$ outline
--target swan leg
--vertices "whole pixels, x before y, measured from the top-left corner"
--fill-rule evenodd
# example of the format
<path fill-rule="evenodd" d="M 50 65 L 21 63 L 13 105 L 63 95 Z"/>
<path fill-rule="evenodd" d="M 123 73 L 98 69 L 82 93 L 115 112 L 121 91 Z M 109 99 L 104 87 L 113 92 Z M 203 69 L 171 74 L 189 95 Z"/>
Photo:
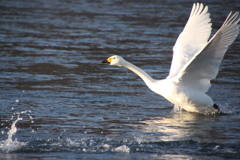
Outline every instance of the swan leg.
<path fill-rule="evenodd" d="M 218 106 L 219 105 L 214 104 L 213 107 L 213 108 L 218 110 L 219 112 L 220 110 Z"/>
<path fill-rule="evenodd" d="M 219 112 L 217 113 L 224 114 L 226 113 L 223 113 L 220 109 L 218 105 L 214 104 L 213 107 L 215 109 Z"/>
<path fill-rule="evenodd" d="M 182 107 L 180 107 L 176 105 L 174 105 L 173 111 L 176 112 L 181 112 L 182 111 Z"/>

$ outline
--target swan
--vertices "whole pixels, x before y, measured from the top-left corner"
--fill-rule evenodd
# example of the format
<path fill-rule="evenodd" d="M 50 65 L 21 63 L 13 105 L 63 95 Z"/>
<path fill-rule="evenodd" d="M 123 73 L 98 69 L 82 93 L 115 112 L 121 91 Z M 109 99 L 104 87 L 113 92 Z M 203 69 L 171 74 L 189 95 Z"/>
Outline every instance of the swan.
<path fill-rule="evenodd" d="M 210 81 L 216 78 L 218 73 L 220 64 L 227 50 L 229 45 L 231 45 L 238 35 L 240 25 L 238 24 L 240 20 L 238 11 L 234 15 L 231 11 L 221 27 L 212 38 L 208 41 L 210 36 L 212 27 L 210 16 L 208 12 L 208 7 L 203 5 L 202 3 L 194 3 L 188 20 L 183 30 L 180 34 L 173 48 L 173 57 L 170 69 L 170 72 L 166 79 L 160 80 L 153 79 L 144 71 L 136 66 L 125 60 L 121 56 L 115 55 L 110 57 L 106 60 L 102 61 L 101 64 L 107 64 L 121 67 L 125 67 L 134 72 L 139 76 L 140 76 L 147 86 L 154 92 L 162 96 L 169 101 L 174 104 L 174 108 L 184 109 L 189 112 L 195 112 L 204 114 L 221 113 L 220 109 L 206 93 L 211 85 Z"/>

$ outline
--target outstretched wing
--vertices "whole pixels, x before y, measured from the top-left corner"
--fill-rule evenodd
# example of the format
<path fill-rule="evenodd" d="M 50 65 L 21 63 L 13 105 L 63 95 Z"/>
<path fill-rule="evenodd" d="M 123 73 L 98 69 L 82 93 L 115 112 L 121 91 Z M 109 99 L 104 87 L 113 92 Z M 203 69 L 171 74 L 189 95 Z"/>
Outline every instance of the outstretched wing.
<path fill-rule="evenodd" d="M 210 15 L 208 12 L 208 6 L 204 7 L 203 4 L 195 3 L 193 6 L 190 16 L 186 25 L 184 29 L 179 36 L 173 48 L 174 54 L 173 52 L 173 57 L 170 72 L 168 77 L 166 78 L 170 78 L 175 77 L 187 62 L 206 45 L 208 40 L 211 33 L 211 23 Z"/>
<path fill-rule="evenodd" d="M 203 49 L 196 54 L 184 67 L 180 72 L 177 77 L 180 83 L 190 88 L 196 89 L 200 91 L 207 92 L 207 91 L 211 85 L 210 82 L 211 79 L 215 79 L 218 73 L 220 64 L 226 51 L 227 51 L 229 45 L 231 45 L 238 35 L 240 30 L 240 28 L 239 30 L 240 25 L 238 24 L 240 20 L 238 11 L 234 14 L 230 13 L 226 19 L 222 26 Z"/>

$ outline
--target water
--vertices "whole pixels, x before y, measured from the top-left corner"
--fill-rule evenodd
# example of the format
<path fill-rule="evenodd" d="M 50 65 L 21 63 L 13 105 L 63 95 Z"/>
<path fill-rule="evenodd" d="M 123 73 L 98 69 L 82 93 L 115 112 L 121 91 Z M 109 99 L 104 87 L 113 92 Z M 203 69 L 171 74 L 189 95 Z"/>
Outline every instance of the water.
<path fill-rule="evenodd" d="M 235 113 L 240 112 L 240 77 L 239 73 L 240 67 L 240 36 L 234 43 L 228 51 L 220 68 L 220 72 L 217 79 L 213 81 L 209 94 L 228 115 L 201 115 L 190 113 L 172 113 L 173 106 L 163 98 L 151 92 L 137 76 L 127 69 L 109 66 L 99 65 L 99 62 L 114 54 L 118 54 L 147 71 L 153 77 L 158 79 L 165 78 L 168 74 L 172 56 L 172 47 L 185 24 L 189 15 L 193 1 L 125 1 L 121 0 L 107 1 L 83 1 L 65 0 L 39 1 L 35 0 L 15 1 L 1 0 L 0 5 L 0 96 L 1 105 L 0 110 L 0 159 L 89 159 L 238 159 L 240 155 L 240 115 Z M 238 1 L 225 2 L 215 1 L 207 2 L 213 22 L 214 32 L 222 23 L 230 10 L 240 11 L 240 5 Z"/>

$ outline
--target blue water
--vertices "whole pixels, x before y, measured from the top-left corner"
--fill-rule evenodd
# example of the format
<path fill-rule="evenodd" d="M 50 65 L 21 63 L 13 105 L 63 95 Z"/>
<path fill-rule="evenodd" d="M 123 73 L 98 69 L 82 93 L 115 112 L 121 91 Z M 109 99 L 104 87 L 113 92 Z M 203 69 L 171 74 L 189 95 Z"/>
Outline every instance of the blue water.
<path fill-rule="evenodd" d="M 156 79 L 165 78 L 168 74 L 172 57 L 172 47 L 188 18 L 194 1 L 132 1 L 116 0 L 108 1 L 40 0 L 10 1 L 4 0 L 0 2 L 0 135 L 0 158 L 5 160 L 20 159 L 28 160 L 47 159 L 55 160 L 62 159 L 220 159 L 240 159 L 240 114 L 240 82 L 240 36 L 229 49 L 220 67 L 220 71 L 217 79 L 212 81 L 212 86 L 208 93 L 227 115 L 202 115 L 184 112 L 178 113 L 173 113 L 173 105 L 163 98 L 149 90 L 138 76 L 124 68 L 99 65 L 99 62 L 112 55 L 118 54 L 143 69 Z M 236 1 L 227 2 L 213 1 L 203 1 L 209 8 L 213 24 L 213 33 L 219 28 L 230 11 L 240 11 L 240 3 Z"/>

